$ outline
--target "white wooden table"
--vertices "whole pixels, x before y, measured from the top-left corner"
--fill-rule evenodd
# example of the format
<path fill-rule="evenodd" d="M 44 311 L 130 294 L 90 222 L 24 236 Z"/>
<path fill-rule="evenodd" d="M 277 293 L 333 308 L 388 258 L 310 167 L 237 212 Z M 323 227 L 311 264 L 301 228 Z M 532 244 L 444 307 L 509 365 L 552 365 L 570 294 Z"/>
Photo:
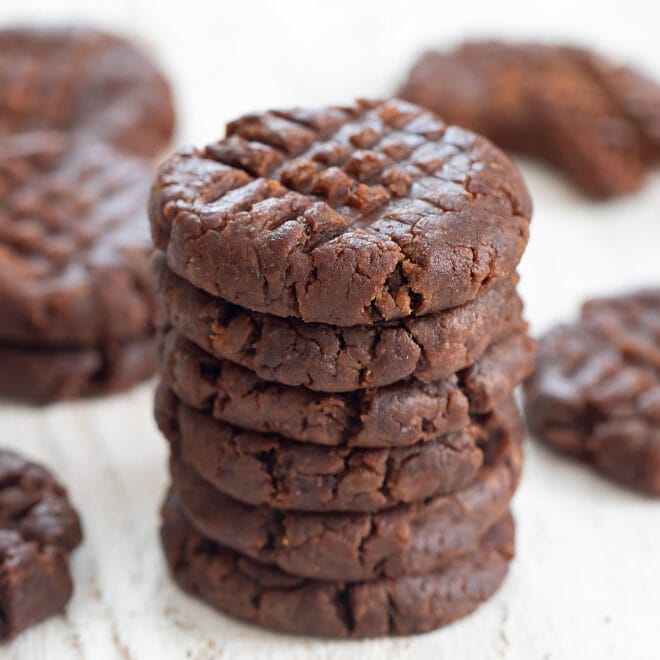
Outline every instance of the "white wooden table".
<path fill-rule="evenodd" d="M 157 509 L 166 484 L 166 448 L 151 418 L 152 383 L 122 396 L 40 409 L 0 404 L 0 443 L 46 463 L 67 483 L 84 520 L 85 541 L 72 560 L 77 590 L 65 616 L 47 621 L 0 650 L 0 659 L 37 660 L 56 658 L 142 660 L 233 658 L 426 658 L 460 660 L 659 659 L 657 636 L 660 613 L 660 504 L 622 489 L 530 442 L 527 446 L 526 472 L 514 506 L 518 524 L 518 554 L 503 589 L 473 616 L 445 630 L 419 637 L 361 642 L 325 642 L 275 635 L 229 620 L 179 592 L 167 576 L 157 539 Z M 660 75 L 660 37 L 648 3 L 555 2 L 538 10 L 529 3 L 460 3 L 454 8 L 440 2 L 287 2 L 271 3 L 125 0 L 1 0 L 0 25 L 19 18 L 89 18 L 138 36 L 152 47 L 176 83 L 182 114 L 180 141 L 201 142 L 219 135 L 224 121 L 244 111 L 267 106 L 340 102 L 356 96 L 383 96 L 393 89 L 422 45 L 487 34 L 579 40 L 637 62 Z M 558 320 L 571 317 L 585 296 L 660 282 L 660 173 L 636 197 L 606 204 L 594 204 L 576 195 L 562 180 L 536 164 L 522 163 L 536 206 L 530 245 L 521 268 L 523 293 L 535 333 Z"/>

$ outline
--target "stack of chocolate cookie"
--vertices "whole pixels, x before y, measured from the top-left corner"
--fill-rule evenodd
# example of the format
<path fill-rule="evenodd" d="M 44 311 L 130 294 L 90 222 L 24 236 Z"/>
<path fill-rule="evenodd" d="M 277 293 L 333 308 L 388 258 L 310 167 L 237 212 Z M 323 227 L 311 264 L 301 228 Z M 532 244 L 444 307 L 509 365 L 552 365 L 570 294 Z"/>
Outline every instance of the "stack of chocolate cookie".
<path fill-rule="evenodd" d="M 485 139 L 443 122 L 429 112 L 399 100 L 312 111 L 275 111 L 246 116 L 229 124 L 226 137 L 200 150 L 182 150 L 162 165 L 151 194 L 150 215 L 156 248 L 154 271 L 164 319 L 161 350 L 162 379 L 156 398 L 156 418 L 171 447 L 172 487 L 163 508 L 162 540 L 172 573 L 182 587 L 233 616 L 292 633 L 354 637 L 413 633 L 437 628 L 471 612 L 499 587 L 513 553 L 513 523 L 508 507 L 520 476 L 522 431 L 512 389 L 531 371 L 534 351 L 523 320 L 515 270 L 527 240 L 531 206 L 524 184 L 511 162 Z"/>
<path fill-rule="evenodd" d="M 174 114 L 168 83 L 147 57 L 124 39 L 90 29 L 65 27 L 0 29 L 0 273 L 0 395 L 40 403 L 120 391 L 152 375 L 157 366 L 154 324 L 155 302 L 149 275 L 150 241 L 145 211 L 153 168 L 150 160 L 166 146 L 173 132 Z"/>

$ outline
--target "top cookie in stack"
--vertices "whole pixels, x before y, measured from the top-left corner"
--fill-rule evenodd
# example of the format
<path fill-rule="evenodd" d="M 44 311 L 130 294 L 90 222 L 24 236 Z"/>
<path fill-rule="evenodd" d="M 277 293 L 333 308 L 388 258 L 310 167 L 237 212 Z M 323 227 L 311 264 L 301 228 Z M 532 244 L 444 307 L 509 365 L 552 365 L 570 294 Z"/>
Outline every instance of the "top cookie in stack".
<path fill-rule="evenodd" d="M 526 333 L 515 270 L 526 243 L 531 210 L 526 188 L 513 164 L 487 140 L 452 125 L 413 105 L 396 100 L 311 111 L 275 111 L 246 116 L 229 124 L 225 138 L 200 150 L 181 150 L 161 166 L 149 202 L 152 233 L 158 250 L 153 266 L 165 322 L 161 350 L 162 381 L 156 399 L 156 420 L 170 443 L 173 487 L 163 508 L 162 538 L 172 571 L 180 584 L 226 612 L 273 628 L 296 633 L 357 637 L 418 632 L 443 625 L 472 611 L 499 586 L 513 551 L 513 526 L 507 509 L 520 475 L 522 431 L 511 392 L 532 369 L 534 348 Z"/>
<path fill-rule="evenodd" d="M 182 151 L 163 164 L 152 196 L 151 219 L 155 246 L 167 253 L 170 269 L 199 288 L 246 308 L 275 315 L 343 326 L 370 324 L 438 312 L 468 302 L 493 284 L 511 277 L 526 245 L 530 212 L 529 197 L 520 176 L 507 157 L 486 140 L 455 127 L 449 127 L 429 113 L 403 102 L 365 103 L 338 110 L 275 112 L 246 116 L 228 125 L 226 138 L 201 150 Z"/>

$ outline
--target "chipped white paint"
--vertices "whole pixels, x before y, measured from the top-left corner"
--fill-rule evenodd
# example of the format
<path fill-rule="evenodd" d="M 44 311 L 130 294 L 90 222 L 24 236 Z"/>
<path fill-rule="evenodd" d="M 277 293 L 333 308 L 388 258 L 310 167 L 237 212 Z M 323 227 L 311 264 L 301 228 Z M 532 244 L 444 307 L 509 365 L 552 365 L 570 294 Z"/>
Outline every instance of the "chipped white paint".
<path fill-rule="evenodd" d="M 157 541 L 157 508 L 166 483 L 166 451 L 151 419 L 151 386 L 144 386 L 122 397 L 39 409 L 0 405 L 0 443 L 46 463 L 67 483 L 83 517 L 87 540 L 72 560 L 77 589 L 66 616 L 50 620 L 0 650 L 1 659 L 160 660 L 234 658 L 315 658 L 496 660 L 595 659 L 655 660 L 659 652 L 653 642 L 660 610 L 660 503 L 629 493 L 530 443 L 524 480 L 515 502 L 519 552 L 503 590 L 475 615 L 443 631 L 410 639 L 347 643 L 291 639 L 228 620 L 180 593 L 167 578 Z M 660 47 L 655 20 L 639 20 L 632 28 L 628 16 L 644 17 L 650 5 L 639 0 L 617 3 L 558 0 L 539 11 L 525 2 L 456 3 L 335 0 L 331 3 L 291 2 L 232 2 L 120 0 L 1 0 L 0 24 L 16 19 L 90 17 L 139 36 L 152 46 L 175 79 L 183 112 L 181 139 L 200 141 L 217 135 L 223 122 L 242 111 L 262 106 L 334 102 L 360 95 L 384 95 L 396 85 L 413 55 L 425 44 L 481 34 L 570 38 L 594 44 L 642 63 L 660 75 Z M 638 196 L 606 205 L 587 202 L 539 166 L 522 163 L 537 206 L 531 243 L 522 265 L 522 290 L 535 331 L 572 314 L 585 295 L 660 281 L 660 175 Z"/>

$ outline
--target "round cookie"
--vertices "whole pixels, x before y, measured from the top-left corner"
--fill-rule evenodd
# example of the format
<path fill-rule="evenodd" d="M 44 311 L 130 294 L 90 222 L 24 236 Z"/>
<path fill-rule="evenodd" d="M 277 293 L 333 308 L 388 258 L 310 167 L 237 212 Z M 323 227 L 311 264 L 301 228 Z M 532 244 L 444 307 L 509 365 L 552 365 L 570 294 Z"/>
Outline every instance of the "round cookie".
<path fill-rule="evenodd" d="M 382 447 L 407 446 L 465 428 L 470 422 L 469 414 L 487 413 L 510 396 L 513 389 L 533 370 L 534 344 L 523 332 L 514 335 L 488 349 L 478 362 L 466 370 L 445 380 L 426 384 L 410 380 L 385 387 L 340 394 L 323 394 L 301 387 L 293 387 L 262 381 L 247 369 L 211 356 L 172 331 L 164 332 L 161 353 L 161 377 L 181 401 L 194 408 L 210 411 L 216 419 L 245 429 L 278 434 L 294 440 L 329 446 Z"/>
<path fill-rule="evenodd" d="M 312 513 L 274 510 L 268 507 L 254 507 L 238 502 L 216 490 L 176 456 L 170 462 L 174 488 L 186 516 L 201 533 L 215 541 L 263 563 L 272 564 L 289 573 L 316 579 L 353 581 L 429 573 L 451 558 L 465 553 L 476 547 L 482 535 L 506 513 L 520 476 L 522 430 L 515 404 L 504 407 L 497 421 L 500 434 L 492 454 L 471 485 L 457 493 L 429 498 L 422 502 L 402 505 L 375 513 Z"/>
<path fill-rule="evenodd" d="M 297 577 L 245 557 L 202 536 L 192 528 L 181 512 L 175 496 L 170 495 L 162 509 L 161 539 L 170 571 L 180 587 L 231 616 L 286 633 L 335 637 L 365 638 L 386 635 L 403 635 L 425 632 L 448 624 L 472 612 L 495 592 L 503 580 L 514 551 L 514 522 L 508 514 L 487 533 L 469 554 L 453 559 L 428 575 L 378 579 L 361 583 L 331 582 Z"/>
<path fill-rule="evenodd" d="M 174 125 L 174 112 L 170 88 L 163 76 L 147 57 L 124 39 L 88 28 L 72 27 L 27 28 L 0 29 L 0 87 L 3 91 L 0 101 L 0 137 L 32 130 L 80 131 L 111 144 L 120 149 L 144 157 L 155 157 L 166 147 L 172 136 Z"/>
<path fill-rule="evenodd" d="M 42 467 L 6 450 L 0 450 L 0 613 L 0 641 L 7 640 L 28 627 L 62 610 L 70 598 L 73 586 L 67 563 L 69 553 L 83 540 L 78 516 L 69 503 L 65 489 Z"/>
<path fill-rule="evenodd" d="M 340 326 L 353 326 L 437 312 L 468 302 L 497 281 L 511 278 L 527 241 L 531 204 L 520 174 L 506 156 L 486 140 L 460 128 L 448 126 L 428 112 L 399 100 L 380 102 L 361 101 L 350 107 L 315 110 L 273 111 L 245 116 L 229 124 L 226 137 L 202 149 L 181 150 L 162 165 L 152 190 L 150 216 L 155 246 L 166 252 L 170 268 L 192 284 L 237 305 L 265 313 Z"/>
<path fill-rule="evenodd" d="M 321 324 L 309 324 L 293 318 L 287 319 L 249 311 L 210 295 L 180 279 L 167 268 L 164 255 L 158 254 L 154 260 L 154 270 L 162 313 L 177 331 L 209 353 L 247 367 L 263 379 L 330 393 L 385 386 L 411 376 L 422 382 L 441 380 L 470 365 L 481 356 L 489 345 L 513 332 L 525 330 L 526 325 L 522 318 L 522 302 L 515 290 L 515 280 L 498 282 L 474 300 L 460 307 L 436 314 L 408 318 L 394 323 L 346 328 Z"/>
<path fill-rule="evenodd" d="M 660 497 L 660 288 L 617 297 L 589 301 L 583 307 L 580 320 L 572 325 L 559 326 L 540 340 L 536 371 L 525 385 L 525 407 L 527 419 L 533 433 L 558 450 L 581 457 L 612 478 L 644 492 Z"/>
<path fill-rule="evenodd" d="M 121 154 L 107 145 L 59 132 L 32 132 L 0 139 L 0 343 L 76 348 L 145 338 L 152 330 L 156 306 L 150 278 L 149 258 L 151 247 L 145 209 L 152 173 L 144 161 Z"/>
<path fill-rule="evenodd" d="M 409 447 L 386 449 L 329 448 L 290 441 L 276 435 L 251 432 L 219 422 L 182 404 L 169 390 L 159 389 L 156 400 L 156 420 L 161 431 L 170 443 L 172 454 L 220 491 L 238 501 L 256 506 L 265 505 L 279 509 L 321 512 L 326 511 L 372 512 L 457 491 L 472 483 L 484 461 L 484 455 L 494 443 L 488 421 Z M 493 437 L 500 437 L 496 429 Z"/>
<path fill-rule="evenodd" d="M 153 335 L 143 339 L 138 339 L 122 344 L 111 344 L 98 348 L 93 347 L 76 349 L 54 348 L 45 349 L 4 344 L 0 343 L 0 396 L 37 404 L 45 404 L 54 402 L 121 392 L 151 377 L 158 368 L 157 340 Z"/>
<path fill-rule="evenodd" d="M 491 42 L 466 43 L 452 52 L 427 52 L 414 66 L 400 96 L 441 114 L 447 121 L 459 123 L 488 137 L 501 147 L 533 155 L 548 161 L 562 170 L 587 193 L 597 197 L 610 197 L 635 191 L 640 187 L 649 168 L 660 159 L 660 86 L 630 69 L 612 63 L 586 50 L 561 46 Z"/>

